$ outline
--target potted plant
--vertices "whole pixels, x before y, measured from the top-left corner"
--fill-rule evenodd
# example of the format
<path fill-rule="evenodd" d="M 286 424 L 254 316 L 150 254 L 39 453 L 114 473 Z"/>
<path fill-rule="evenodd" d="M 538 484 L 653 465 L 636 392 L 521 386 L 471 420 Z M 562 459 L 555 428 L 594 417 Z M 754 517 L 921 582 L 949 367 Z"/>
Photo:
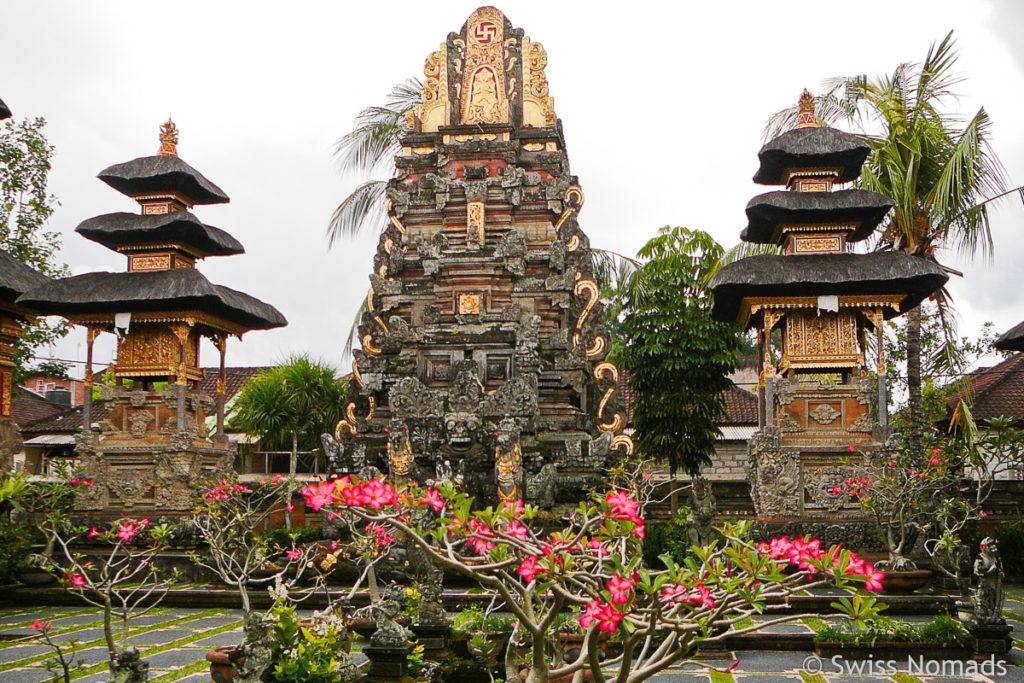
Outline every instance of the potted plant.
<path fill-rule="evenodd" d="M 920 626 L 896 621 L 881 615 L 860 624 L 850 623 L 826 626 L 817 630 L 814 640 L 816 654 L 823 658 L 830 658 L 838 655 L 848 660 L 873 659 L 877 661 L 892 660 L 905 663 L 909 657 L 941 660 L 956 659 L 966 659 L 969 655 L 970 635 L 957 619 L 947 615 L 939 615 L 931 622 Z"/>

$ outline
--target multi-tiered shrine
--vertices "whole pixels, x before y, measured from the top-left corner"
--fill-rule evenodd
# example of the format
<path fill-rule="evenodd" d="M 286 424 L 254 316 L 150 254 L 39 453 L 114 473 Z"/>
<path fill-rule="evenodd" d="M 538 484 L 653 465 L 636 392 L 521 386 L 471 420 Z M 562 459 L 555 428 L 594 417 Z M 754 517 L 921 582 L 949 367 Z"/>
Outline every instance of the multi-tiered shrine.
<path fill-rule="evenodd" d="M 160 514 L 185 514 L 193 507 L 206 479 L 228 475 L 235 451 L 224 435 L 224 367 L 227 338 L 256 329 L 269 329 L 287 324 L 277 309 L 244 293 L 213 284 L 194 267 L 199 259 L 244 253 L 240 243 L 223 230 L 203 224 L 190 210 L 194 205 L 227 203 L 229 199 L 222 190 L 177 156 L 177 129 L 169 120 L 161 129 L 159 154 L 112 166 L 99 173 L 100 180 L 140 203 L 141 213 L 111 213 L 86 220 L 75 229 L 79 234 L 127 257 L 127 272 L 87 274 L 53 281 L 26 292 L 17 302 L 47 314 L 58 314 L 87 329 L 86 391 L 83 418 L 85 427 L 76 447 L 83 476 L 96 484 L 78 495 L 79 510 Z M 117 361 L 109 367 L 115 386 L 103 421 L 92 422 L 92 356 L 94 339 L 103 331 L 117 335 Z M 197 384 L 205 375 L 199 364 L 200 338 L 208 337 L 220 351 L 220 374 L 216 398 L 199 391 Z M 216 414 L 216 429 L 211 435 L 206 418 Z"/>
<path fill-rule="evenodd" d="M 619 372 L 605 357 L 609 345 L 587 238 L 576 223 L 585 198 L 570 170 L 560 121 L 556 117 L 545 74 L 546 52 L 492 6 L 479 9 L 426 60 L 422 105 L 408 113 L 396 177 L 388 183 L 388 224 L 380 237 L 360 331 L 362 348 L 356 351 L 347 416 L 335 433 L 341 447 L 335 467 L 343 472 L 372 465 L 396 478 L 437 479 L 460 477 L 480 502 L 522 497 L 545 504 L 574 499 L 582 486 L 598 482 L 610 460 L 632 449 L 617 398 Z"/>
<path fill-rule="evenodd" d="M 712 282 L 715 320 L 734 320 L 757 331 L 759 347 L 759 429 L 749 446 L 749 481 L 758 517 L 763 521 L 821 523 L 803 532 L 826 533 L 828 525 L 857 516 L 844 497 L 831 495 L 832 488 L 851 476 L 847 460 L 851 446 L 867 453 L 885 448 L 890 435 L 887 416 L 886 364 L 882 339 L 884 321 L 913 308 L 944 284 L 948 277 L 936 264 L 898 252 L 852 253 L 849 246 L 870 236 L 894 204 L 889 198 L 862 189 L 834 189 L 857 178 L 870 149 L 862 140 L 844 132 L 817 124 L 812 96 L 805 91 L 801 98 L 797 126 L 763 146 L 754 182 L 787 188 L 756 196 L 747 206 L 748 227 L 741 233 L 744 241 L 778 246 L 783 254 L 749 256 L 722 269 Z M 869 368 L 867 352 L 874 345 L 876 367 Z"/>

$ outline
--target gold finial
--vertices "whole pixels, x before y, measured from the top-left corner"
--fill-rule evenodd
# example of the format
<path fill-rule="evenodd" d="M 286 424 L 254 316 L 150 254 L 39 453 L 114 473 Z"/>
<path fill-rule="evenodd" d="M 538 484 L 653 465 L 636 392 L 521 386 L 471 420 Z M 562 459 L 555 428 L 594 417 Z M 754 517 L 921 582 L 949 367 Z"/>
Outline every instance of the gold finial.
<path fill-rule="evenodd" d="M 178 129 L 169 116 L 167 123 L 161 124 L 159 139 L 161 144 L 157 155 L 172 156 L 177 156 L 176 146 L 178 142 Z"/>
<path fill-rule="evenodd" d="M 814 110 L 814 98 L 808 90 L 804 89 L 799 99 L 798 112 L 795 128 L 818 127 L 818 122 Z"/>

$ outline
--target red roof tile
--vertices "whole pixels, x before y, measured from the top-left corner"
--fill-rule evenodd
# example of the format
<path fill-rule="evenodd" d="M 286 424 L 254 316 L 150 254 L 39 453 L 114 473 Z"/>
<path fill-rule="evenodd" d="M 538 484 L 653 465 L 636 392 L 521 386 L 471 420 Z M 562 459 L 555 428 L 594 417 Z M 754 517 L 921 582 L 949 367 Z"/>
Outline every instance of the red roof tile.
<path fill-rule="evenodd" d="M 66 407 L 48 400 L 31 391 L 23 389 L 20 393 L 16 394 L 12 401 L 11 408 L 11 416 L 16 424 L 21 427 L 31 422 L 43 419 L 65 411 Z"/>
<path fill-rule="evenodd" d="M 1002 416 L 1024 421 L 1024 353 L 1018 353 L 992 367 L 978 369 L 970 375 L 973 398 L 971 410 L 974 419 L 979 422 Z M 955 393 L 949 397 L 947 405 L 951 414 L 959 399 L 959 394 Z"/>

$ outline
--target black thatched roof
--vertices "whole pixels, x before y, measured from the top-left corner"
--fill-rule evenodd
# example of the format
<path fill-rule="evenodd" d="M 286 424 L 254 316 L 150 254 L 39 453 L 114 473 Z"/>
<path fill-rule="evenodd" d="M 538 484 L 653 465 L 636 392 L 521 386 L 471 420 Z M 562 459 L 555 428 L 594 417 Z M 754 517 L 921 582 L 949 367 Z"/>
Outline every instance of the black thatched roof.
<path fill-rule="evenodd" d="M 19 304 L 34 308 L 46 314 L 65 315 L 100 313 L 194 310 L 206 313 L 249 329 L 267 329 L 284 326 L 288 322 L 276 308 L 244 293 L 210 283 L 199 271 L 191 268 L 162 271 L 117 273 L 97 272 L 52 281 L 28 292 L 18 300 Z"/>
<path fill-rule="evenodd" d="M 994 343 L 994 347 L 999 350 L 1006 351 L 1024 351 L 1024 322 L 1021 322 L 997 338 Z"/>
<path fill-rule="evenodd" d="M 948 275 L 937 265 L 924 259 L 897 252 L 876 252 L 867 254 L 775 255 L 759 255 L 748 257 L 724 267 L 711 281 L 715 302 L 711 316 L 718 321 L 734 321 L 739 317 L 741 300 L 745 297 L 772 296 L 867 295 L 906 294 L 899 311 L 904 312 L 916 306 L 925 298 L 940 288 L 948 279 Z M 889 310 L 886 315 L 892 317 L 896 313 Z"/>
<path fill-rule="evenodd" d="M 0 301 L 12 304 L 23 294 L 31 289 L 51 282 L 50 278 L 40 273 L 7 253 L 0 251 Z"/>
<path fill-rule="evenodd" d="M 775 191 L 756 196 L 747 205 L 748 226 L 741 232 L 741 238 L 747 242 L 770 243 L 776 242 L 776 226 L 780 224 L 799 224 L 856 222 L 860 224 L 855 231 L 848 236 L 848 241 L 859 241 L 869 236 L 895 203 L 881 194 L 858 189 L 850 189 L 833 192 L 813 192 Z"/>
<path fill-rule="evenodd" d="M 10 110 L 4 102 L 0 99 L 0 121 L 7 118 L 11 118 L 12 114 Z"/>
<path fill-rule="evenodd" d="M 849 182 L 857 178 L 870 149 L 862 140 L 848 133 L 829 127 L 806 127 L 792 130 L 782 134 L 766 144 L 759 153 L 760 166 L 753 179 L 758 184 L 786 184 L 782 174 L 788 169 L 839 167 L 843 169 L 838 182 Z"/>
<path fill-rule="evenodd" d="M 225 231 L 202 223 L 188 211 L 174 211 L 165 214 L 153 215 L 143 215 L 121 212 L 102 215 L 84 221 L 75 230 L 83 236 L 111 249 L 127 246 L 157 242 L 168 242 L 181 244 L 204 256 L 220 256 L 244 253 L 244 249 L 238 241 Z"/>
<path fill-rule="evenodd" d="M 215 204 L 228 202 L 229 198 L 222 190 L 177 156 L 158 155 L 139 158 L 123 163 L 110 166 L 99 173 L 98 177 L 112 187 L 122 193 L 130 196 L 153 193 L 176 192 L 188 198 L 193 204 Z"/>

